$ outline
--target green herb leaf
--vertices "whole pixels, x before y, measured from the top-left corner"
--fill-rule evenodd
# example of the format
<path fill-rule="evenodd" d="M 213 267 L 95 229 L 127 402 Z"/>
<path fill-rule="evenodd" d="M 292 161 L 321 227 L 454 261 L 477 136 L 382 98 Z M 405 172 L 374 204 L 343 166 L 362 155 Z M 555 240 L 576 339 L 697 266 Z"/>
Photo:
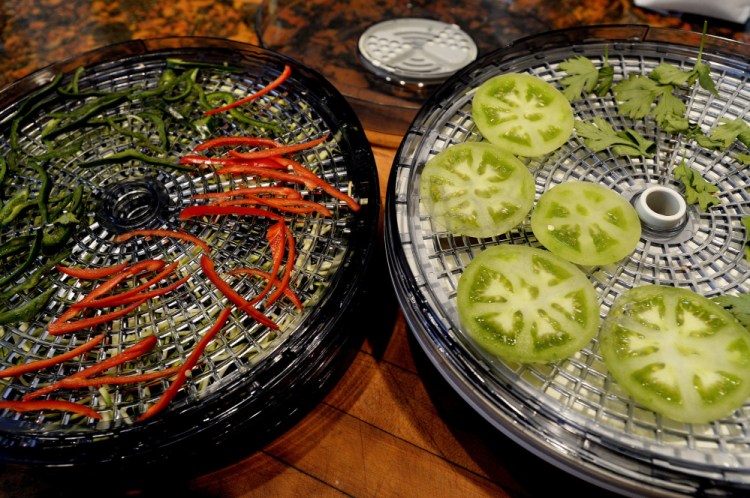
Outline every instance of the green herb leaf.
<path fill-rule="evenodd" d="M 608 62 L 606 54 L 605 61 L 599 70 L 594 63 L 588 58 L 584 56 L 580 56 L 568 59 L 560 63 L 560 68 L 569 75 L 561 80 L 561 84 L 565 87 L 562 92 L 570 101 L 578 100 L 582 95 L 593 93 L 597 95 L 602 96 L 609 92 L 614 79 L 614 69 Z"/>
<path fill-rule="evenodd" d="M 671 91 L 671 87 L 665 88 L 656 81 L 648 77 L 641 75 L 632 75 L 627 79 L 622 81 L 613 87 L 613 91 L 619 104 L 619 108 L 622 113 L 633 119 L 643 119 L 649 115 L 656 100 L 666 91 Z"/>
<path fill-rule="evenodd" d="M 669 63 L 661 63 L 652 70 L 649 76 L 651 79 L 662 85 L 670 85 L 674 87 L 677 87 L 689 84 L 691 77 L 691 71 L 684 71 Z"/>
<path fill-rule="evenodd" d="M 655 147 L 655 143 L 643 137 L 635 131 L 630 129 L 618 132 L 603 118 L 594 118 L 592 122 L 576 121 L 575 128 L 577 135 L 583 139 L 585 145 L 594 152 L 598 152 L 610 148 L 615 155 L 622 156 L 644 156 L 649 157 L 653 154 Z"/>
<path fill-rule="evenodd" d="M 698 204 L 701 210 L 705 211 L 712 206 L 721 204 L 720 200 L 712 194 L 719 191 L 718 187 L 708 182 L 695 170 L 689 167 L 684 160 L 673 170 L 674 178 L 681 181 L 686 190 L 685 195 L 687 203 L 691 205 Z"/>
<path fill-rule="evenodd" d="M 579 98 L 585 93 L 592 93 L 596 87 L 599 77 L 599 72 L 591 60 L 583 56 L 579 56 L 567 60 L 559 64 L 560 68 L 570 75 L 561 80 L 561 84 L 565 87 L 562 92 L 568 100 L 573 101 Z"/>
<path fill-rule="evenodd" d="M 607 63 L 599 69 L 599 83 L 594 91 L 597 95 L 602 96 L 608 93 L 610 90 L 614 80 L 614 67 Z"/>
<path fill-rule="evenodd" d="M 710 67 L 708 64 L 698 61 L 693 69 L 693 73 L 697 75 L 698 82 L 701 87 L 713 94 L 717 96 L 718 91 L 713 80 L 710 76 Z"/>
<path fill-rule="evenodd" d="M 712 145 L 716 148 L 727 148 L 730 146 L 743 135 L 745 139 L 750 138 L 750 126 L 741 118 L 737 118 L 732 120 L 721 120 L 722 123 L 712 128 L 708 135 Z"/>
<path fill-rule="evenodd" d="M 689 128 L 690 124 L 688 120 L 685 116 L 686 112 L 686 107 L 682 100 L 670 92 L 664 92 L 661 96 L 654 108 L 652 112 L 654 117 L 659 125 L 667 132 L 674 133 L 685 131 Z"/>

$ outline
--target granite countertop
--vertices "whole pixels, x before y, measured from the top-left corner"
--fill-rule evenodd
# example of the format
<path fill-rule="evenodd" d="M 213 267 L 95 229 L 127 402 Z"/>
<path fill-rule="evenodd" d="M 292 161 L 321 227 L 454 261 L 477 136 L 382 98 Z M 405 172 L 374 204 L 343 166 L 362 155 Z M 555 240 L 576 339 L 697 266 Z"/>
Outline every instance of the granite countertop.
<path fill-rule="evenodd" d="M 172 36 L 204 36 L 225 38 L 250 43 L 258 43 L 253 24 L 260 0 L 180 0 L 172 2 L 152 0 L 87 1 L 75 0 L 7 0 L 0 9 L 0 88 L 50 63 L 96 48 L 133 39 Z M 584 25 L 619 23 L 647 24 L 653 26 L 700 30 L 703 20 L 695 15 L 665 15 L 635 7 L 630 0 L 563 0 L 552 2 L 541 0 L 514 0 L 502 2 L 501 8 L 507 9 L 507 24 L 503 26 L 503 37 L 507 42 L 519 37 L 554 29 Z M 746 27 L 712 19 L 709 33 L 750 43 L 750 30 Z"/>

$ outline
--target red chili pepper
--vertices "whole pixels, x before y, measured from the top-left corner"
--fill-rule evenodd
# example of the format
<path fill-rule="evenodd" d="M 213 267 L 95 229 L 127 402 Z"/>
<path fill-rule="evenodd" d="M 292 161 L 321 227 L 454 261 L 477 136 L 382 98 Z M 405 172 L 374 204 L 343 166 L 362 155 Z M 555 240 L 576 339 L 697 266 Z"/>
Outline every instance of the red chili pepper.
<path fill-rule="evenodd" d="M 195 151 L 201 151 L 224 146 L 240 146 L 263 147 L 270 147 L 274 148 L 278 147 L 282 147 L 282 144 L 274 139 L 262 137 L 240 136 L 223 136 L 210 139 L 200 144 L 193 149 Z"/>
<path fill-rule="evenodd" d="M 130 293 L 130 292 L 115 295 L 93 301 L 84 305 L 87 308 L 99 308 L 111 306 L 119 306 L 141 300 L 147 300 L 164 295 L 180 287 L 190 280 L 191 276 L 187 275 L 181 279 L 167 286 L 155 289 L 145 292 Z"/>
<path fill-rule="evenodd" d="M 245 163 L 236 163 L 223 166 L 214 172 L 218 175 L 249 175 L 255 177 L 282 181 L 292 183 L 302 184 L 306 187 L 311 190 L 319 187 L 319 179 L 317 180 L 296 175 L 285 171 L 281 171 Z"/>
<path fill-rule="evenodd" d="M 192 200 L 209 199 L 221 201 L 235 197 L 239 197 L 247 195 L 268 194 L 278 195 L 288 199 L 301 199 L 302 195 L 296 190 L 290 187 L 272 186 L 254 186 L 250 187 L 237 188 L 225 191 L 217 192 L 210 192 L 198 194 L 192 197 Z"/>
<path fill-rule="evenodd" d="M 234 157 L 244 159 L 258 159 L 278 156 L 311 148 L 320 144 L 327 140 L 331 134 L 325 134 L 327 135 L 306 142 L 302 142 L 289 145 L 284 145 L 279 147 L 268 149 L 264 149 L 243 153 L 232 150 L 229 151 L 229 154 Z"/>
<path fill-rule="evenodd" d="M 110 385 L 131 384 L 150 381 L 170 376 L 176 374 L 179 370 L 181 366 L 177 365 L 164 370 L 138 374 L 134 374 L 115 376 L 104 376 L 84 378 L 77 378 L 67 377 L 58 381 L 59 385 L 59 389 L 69 388 L 74 389 L 88 387 L 96 387 L 104 385 Z"/>
<path fill-rule="evenodd" d="M 274 290 L 268 298 L 270 302 L 274 302 L 280 295 L 284 289 L 288 288 L 289 282 L 291 278 L 291 274 L 295 263 L 296 255 L 296 248 L 294 239 L 291 231 L 285 224 L 283 228 L 283 233 L 287 243 L 287 261 L 284 274 L 282 277 L 280 285 Z"/>
<path fill-rule="evenodd" d="M 206 332 L 197 345 L 195 346 L 186 360 L 180 367 L 177 376 L 157 402 L 149 407 L 145 413 L 136 420 L 141 421 L 150 418 L 165 409 L 175 396 L 187 379 L 187 372 L 193 369 L 205 349 L 210 342 L 222 329 L 226 323 L 232 311 L 232 307 L 227 307 L 222 310 L 210 330 Z"/>
<path fill-rule="evenodd" d="M 207 243 L 198 237 L 182 231 L 172 230 L 146 229 L 135 230 L 117 236 L 114 240 L 119 243 L 130 239 L 137 236 L 152 237 L 174 238 L 186 241 L 194 244 L 200 247 L 206 253 L 210 252 L 210 249 Z"/>
<path fill-rule="evenodd" d="M 277 156 L 269 158 L 277 163 L 282 167 L 289 171 L 297 174 L 305 178 L 312 180 L 317 183 L 322 181 L 326 183 L 321 177 L 297 161 L 287 157 Z"/>
<path fill-rule="evenodd" d="M 60 265 L 56 265 L 56 269 L 65 274 L 82 280 L 90 280 L 99 279 L 114 275 L 127 267 L 129 264 L 128 261 L 111 266 L 98 268 L 81 268 L 67 267 Z"/>
<path fill-rule="evenodd" d="M 332 213 L 325 206 L 313 201 L 293 199 L 265 198 L 254 196 L 248 196 L 247 198 L 226 200 L 218 203 L 215 205 L 222 206 L 263 205 L 274 208 L 280 211 L 296 214 L 308 214 L 316 212 L 326 217 L 331 217 Z"/>
<path fill-rule="evenodd" d="M 97 419 L 102 419 L 101 415 L 90 407 L 77 403 L 59 400 L 38 400 L 36 401 L 0 401 L 0 409 L 7 409 L 18 412 L 40 411 L 47 410 L 72 412 L 92 418 Z"/>
<path fill-rule="evenodd" d="M 195 217 L 219 215 L 235 215 L 244 216 L 263 217 L 275 220 L 283 220 L 281 216 L 268 210 L 242 206 L 226 206 L 204 205 L 198 206 L 190 206 L 182 210 L 179 217 L 181 221 Z"/>
<path fill-rule="evenodd" d="M 145 260 L 134 264 L 134 265 L 111 277 L 106 281 L 102 283 L 93 290 L 80 301 L 75 303 L 59 316 L 53 323 L 66 322 L 75 317 L 80 312 L 79 308 L 84 304 L 90 302 L 107 293 L 128 277 L 137 275 L 143 272 L 160 270 L 166 266 L 166 262 L 159 260 Z"/>
<path fill-rule="evenodd" d="M 56 321 L 49 324 L 47 330 L 52 335 L 60 335 L 94 327 L 114 320 L 122 317 L 133 311 L 146 302 L 146 299 L 142 299 L 119 310 L 104 314 L 69 322 Z"/>
<path fill-rule="evenodd" d="M 70 351 L 57 355 L 53 357 L 34 361 L 0 370 L 0 377 L 13 377 L 52 366 L 73 358 L 91 350 L 104 340 L 106 334 L 101 334 Z"/>
<path fill-rule="evenodd" d="M 72 305 L 73 308 L 100 308 L 110 306 L 123 304 L 136 301 L 137 299 L 128 301 L 127 298 L 131 297 L 138 294 L 142 291 L 164 280 L 169 274 L 173 273 L 179 262 L 173 262 L 164 268 L 154 276 L 145 282 L 137 286 L 122 292 L 103 298 L 93 299 L 79 302 Z"/>
<path fill-rule="evenodd" d="M 206 166 L 213 165 L 217 165 L 236 164 L 242 161 L 235 158 L 217 157 L 209 157 L 198 155 L 185 155 L 180 158 L 178 162 L 181 164 L 200 165 Z"/>
<path fill-rule="evenodd" d="M 204 273 L 207 277 L 226 298 L 240 309 L 245 312 L 258 322 L 275 330 L 279 329 L 278 325 L 260 312 L 221 278 L 215 270 L 215 263 L 208 257 L 204 254 L 201 258 L 201 267 Z"/>
<path fill-rule="evenodd" d="M 280 163 L 286 165 L 290 169 L 313 184 L 312 188 L 318 187 L 319 188 L 333 197 L 346 203 L 354 212 L 360 210 L 360 205 L 350 196 L 332 186 L 332 185 L 296 161 L 288 158 L 279 157 L 274 159 Z"/>
<path fill-rule="evenodd" d="M 291 74 L 291 67 L 286 64 L 281 74 L 262 89 L 252 94 L 227 105 L 205 112 L 204 115 L 210 115 L 222 112 L 244 104 L 256 99 L 268 93 L 282 84 Z"/>
<path fill-rule="evenodd" d="M 245 275 L 258 276 L 263 278 L 269 280 L 274 287 L 278 287 L 282 284 L 278 279 L 273 278 L 271 274 L 262 270 L 254 268 L 238 268 L 230 271 L 229 274 L 236 275 Z M 301 310 L 303 309 L 303 305 L 299 298 L 293 290 L 287 286 L 283 288 L 282 292 L 297 308 Z M 266 305 L 270 305 L 274 302 L 269 300 Z M 254 304 L 257 298 L 256 298 L 249 302 Z"/>
<path fill-rule="evenodd" d="M 267 231 L 266 237 L 269 243 L 272 255 L 272 269 L 270 274 L 275 278 L 278 273 L 282 263 L 286 247 L 285 240 L 285 231 L 286 225 L 282 220 L 269 227 Z M 271 290 L 273 286 L 270 279 L 265 288 L 253 301 L 258 302 Z"/>
<path fill-rule="evenodd" d="M 24 401 L 34 399 L 54 391 L 60 388 L 60 384 L 67 379 L 71 379 L 88 378 L 114 367 L 132 360 L 150 351 L 157 344 L 158 340 L 156 336 L 151 335 L 141 340 L 132 346 L 115 355 L 62 379 L 30 393 L 26 394 L 23 398 Z"/>
<path fill-rule="evenodd" d="M 261 158 L 252 160 L 248 160 L 229 157 L 210 157 L 194 155 L 187 155 L 180 158 L 179 163 L 181 164 L 205 166 L 225 166 L 252 165 L 263 168 L 272 169 L 284 169 L 286 167 L 269 158 Z"/>

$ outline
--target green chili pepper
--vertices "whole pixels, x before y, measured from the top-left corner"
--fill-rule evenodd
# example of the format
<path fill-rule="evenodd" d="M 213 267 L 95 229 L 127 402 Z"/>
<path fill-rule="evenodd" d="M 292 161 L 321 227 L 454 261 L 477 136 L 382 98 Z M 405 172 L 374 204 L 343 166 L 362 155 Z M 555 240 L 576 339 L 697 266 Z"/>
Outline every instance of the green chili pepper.
<path fill-rule="evenodd" d="M 0 197 L 2 194 L 2 188 L 4 184 L 7 174 L 8 169 L 6 160 L 2 157 L 0 157 Z M 3 205 L 1 204 L 0 204 L 1 207 Z"/>
<path fill-rule="evenodd" d="M 13 238 L 0 245 L 0 258 L 11 256 L 23 251 L 32 243 L 34 236 L 30 235 L 21 235 Z"/>
<path fill-rule="evenodd" d="M 10 140 L 11 150 L 17 152 L 19 149 L 19 136 L 18 131 L 22 122 L 27 116 L 31 115 L 36 108 L 41 105 L 40 99 L 52 91 L 56 89 L 62 80 L 62 73 L 58 73 L 53 78 L 51 82 L 38 90 L 20 104 L 17 110 L 14 118 L 11 122 L 10 131 Z"/>
<path fill-rule="evenodd" d="M 225 63 L 216 63 L 193 61 L 188 61 L 176 58 L 166 58 L 166 64 L 167 68 L 185 69 L 186 68 L 207 68 L 227 71 L 230 72 L 236 72 L 241 70 L 241 68 L 234 66 L 230 66 Z"/>
<path fill-rule="evenodd" d="M 85 70 L 84 66 L 79 66 L 75 71 L 71 79 L 70 89 L 72 87 L 73 92 L 77 94 L 79 93 L 79 81 L 81 76 Z"/>
<path fill-rule="evenodd" d="M 50 179 L 46 169 L 40 164 L 35 161 L 31 162 L 31 166 L 39 175 L 42 181 L 37 199 L 37 203 L 43 225 L 49 223 L 48 212 L 48 208 L 49 196 L 51 188 Z"/>
<path fill-rule="evenodd" d="M 171 95 L 163 95 L 164 100 L 171 102 L 182 100 L 192 93 L 196 77 L 197 77 L 198 69 L 194 69 L 194 70 L 184 73 L 178 78 L 177 83 L 174 88 L 184 87 L 183 90 L 178 93 Z"/>
<path fill-rule="evenodd" d="M 49 214 L 49 219 L 54 220 L 61 216 L 64 210 L 70 203 L 73 196 L 73 192 L 67 192 L 66 194 L 50 200 L 49 204 L 51 208 Z"/>
<path fill-rule="evenodd" d="M 170 145 L 166 129 L 166 124 L 161 114 L 153 110 L 151 111 L 144 111 L 138 114 L 139 117 L 151 121 L 155 125 L 160 142 L 162 145 L 161 149 L 166 152 L 170 149 Z"/>
<path fill-rule="evenodd" d="M 120 125 L 113 118 L 107 118 L 105 121 L 112 129 L 121 134 L 133 138 L 138 144 L 156 152 L 165 152 L 162 148 L 155 146 L 145 134 L 141 133 Z"/>
<path fill-rule="evenodd" d="M 28 207 L 27 201 L 29 200 L 30 192 L 28 188 L 24 188 L 18 192 L 10 199 L 6 202 L 0 211 L 0 226 L 6 226 L 13 222 L 18 215 L 25 209 Z"/>
<path fill-rule="evenodd" d="M 149 156 L 134 149 L 127 149 L 120 152 L 112 154 L 102 158 L 93 160 L 80 164 L 80 168 L 89 168 L 104 165 L 122 163 L 133 160 L 142 162 L 147 164 L 163 166 L 185 171 L 194 171 L 193 167 L 184 165 L 165 159 Z"/>
<path fill-rule="evenodd" d="M 103 96 L 112 92 L 103 90 L 90 90 L 81 92 L 79 86 L 81 77 L 85 71 L 85 66 L 78 66 L 74 72 L 68 85 L 67 86 L 58 88 L 58 93 L 64 96 L 73 97 Z"/>
<path fill-rule="evenodd" d="M 42 132 L 41 136 L 45 139 L 50 139 L 74 128 L 85 124 L 91 117 L 129 97 L 134 92 L 130 88 L 129 90 L 110 92 L 96 98 L 76 109 L 69 112 L 49 113 L 49 117 L 54 118 Z"/>
<path fill-rule="evenodd" d="M 74 230 L 83 214 L 85 206 L 82 202 L 83 192 L 83 185 L 78 185 L 74 191 L 66 212 L 63 212 L 53 223 L 52 227 L 44 230 L 42 241 L 42 251 L 46 254 L 55 253 L 72 235 Z M 62 218 L 68 216 L 68 220 L 63 222 Z"/>
<path fill-rule="evenodd" d="M 57 289 L 56 287 L 51 287 L 39 295 L 19 306 L 0 313 L 0 325 L 5 325 L 13 323 L 21 323 L 30 321 L 34 317 L 45 307 Z"/>
<path fill-rule="evenodd" d="M 168 69 L 163 72 L 156 87 L 135 93 L 132 97 L 142 99 L 152 97 L 160 97 L 166 101 L 178 101 L 183 99 L 192 93 L 195 79 L 198 73 L 197 69 L 182 74 L 178 76 L 172 71 Z M 178 93 L 168 94 L 178 87 L 184 86 L 184 89 Z"/>
<path fill-rule="evenodd" d="M 199 134 L 200 138 L 204 140 L 212 136 L 215 132 L 218 126 L 216 121 L 213 116 L 207 116 L 200 119 L 193 121 L 189 124 L 194 131 Z"/>
<path fill-rule="evenodd" d="M 40 253 L 42 240 L 42 231 L 37 231 L 36 235 L 25 260 L 8 274 L 0 278 L 0 286 L 12 281 L 22 274 L 34 261 Z"/>
<path fill-rule="evenodd" d="M 0 294 L 0 300 L 7 300 L 13 296 L 33 289 L 38 286 L 44 277 L 58 264 L 63 260 L 70 255 L 70 251 L 61 251 L 55 255 L 44 264 L 39 267 L 27 278 L 22 282 L 1 293 Z"/>
<path fill-rule="evenodd" d="M 72 155 L 80 151 L 81 151 L 81 145 L 83 141 L 83 137 L 68 143 L 64 146 L 60 146 L 50 143 L 46 144 L 49 150 L 45 153 L 35 156 L 36 161 L 48 161 L 48 160 L 61 158 Z"/>

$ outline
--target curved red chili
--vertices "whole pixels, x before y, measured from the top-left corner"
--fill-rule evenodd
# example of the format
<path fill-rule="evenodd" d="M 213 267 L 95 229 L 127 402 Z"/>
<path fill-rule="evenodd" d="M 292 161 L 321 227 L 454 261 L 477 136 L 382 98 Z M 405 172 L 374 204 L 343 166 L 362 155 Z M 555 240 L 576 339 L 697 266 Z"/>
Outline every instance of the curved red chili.
<path fill-rule="evenodd" d="M 114 241 L 120 243 L 128 240 L 134 237 L 140 236 L 147 237 L 153 237 L 174 238 L 186 241 L 195 244 L 207 253 L 211 251 L 207 243 L 198 237 L 182 231 L 177 230 L 155 229 L 141 229 L 124 233 L 115 237 Z"/>
<path fill-rule="evenodd" d="M 203 255 L 200 262 L 202 270 L 206 276 L 227 299 L 258 322 L 275 330 L 279 329 L 278 325 L 260 312 L 248 301 L 238 293 L 226 282 L 221 278 L 215 270 L 215 264 L 209 257 Z"/>
<path fill-rule="evenodd" d="M 22 400 L 26 401 L 37 398 L 61 388 L 61 383 L 67 379 L 87 378 L 134 359 L 150 351 L 157 344 L 158 340 L 156 336 L 150 335 L 141 340 L 132 346 L 117 354 L 82 370 L 55 382 L 25 395 Z"/>
<path fill-rule="evenodd" d="M 282 84 L 291 74 L 291 67 L 286 64 L 281 74 L 262 89 L 254 93 L 227 105 L 211 110 L 205 112 L 204 115 L 210 115 L 222 112 L 244 104 L 256 99 L 268 93 Z"/>
<path fill-rule="evenodd" d="M 100 334 L 72 350 L 57 355 L 53 357 L 34 361 L 0 370 L 0 377 L 13 377 L 26 373 L 39 370 L 58 364 L 87 352 L 94 348 L 104 340 L 106 334 Z"/>
<path fill-rule="evenodd" d="M 136 421 L 141 421 L 150 418 L 163 410 L 170 403 L 186 380 L 188 371 L 192 370 L 197 363 L 199 358 L 209 343 L 222 329 L 226 323 L 232 311 L 231 307 L 223 308 L 217 319 L 209 331 L 204 334 L 199 343 L 195 346 L 186 360 L 180 367 L 177 373 L 177 377 L 173 381 L 157 402 L 149 407 L 144 414 L 139 417 Z"/>
<path fill-rule="evenodd" d="M 90 407 L 77 403 L 60 400 L 13 401 L 4 400 L 0 402 L 0 409 L 7 409 L 18 412 L 39 411 L 47 410 L 60 411 L 65 411 L 75 413 L 96 419 L 102 419 L 101 415 Z"/>
<path fill-rule="evenodd" d="M 82 268 L 68 267 L 61 265 L 55 265 L 56 269 L 65 274 L 83 280 L 94 280 L 108 277 L 120 272 L 128 266 L 129 262 L 128 261 L 111 266 L 98 268 Z"/>

